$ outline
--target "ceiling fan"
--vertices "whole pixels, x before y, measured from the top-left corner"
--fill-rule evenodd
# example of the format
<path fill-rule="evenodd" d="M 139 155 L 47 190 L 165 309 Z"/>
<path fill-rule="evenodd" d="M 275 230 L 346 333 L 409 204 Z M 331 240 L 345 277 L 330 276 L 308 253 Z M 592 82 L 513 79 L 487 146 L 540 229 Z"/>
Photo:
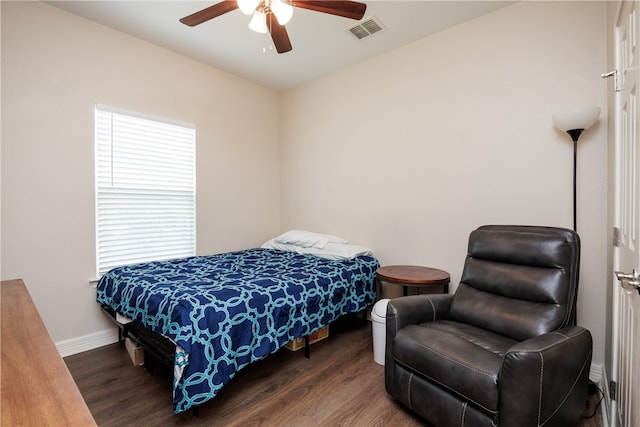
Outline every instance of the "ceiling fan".
<path fill-rule="evenodd" d="M 225 0 L 180 19 L 182 23 L 192 27 L 239 8 L 244 14 L 253 15 L 248 27 L 255 31 L 263 33 L 270 32 L 277 53 L 283 53 L 293 50 L 285 25 L 293 14 L 293 7 L 301 8 L 358 20 L 362 19 L 366 10 L 366 4 L 354 1 L 328 0 L 324 1 L 296 0 Z"/>

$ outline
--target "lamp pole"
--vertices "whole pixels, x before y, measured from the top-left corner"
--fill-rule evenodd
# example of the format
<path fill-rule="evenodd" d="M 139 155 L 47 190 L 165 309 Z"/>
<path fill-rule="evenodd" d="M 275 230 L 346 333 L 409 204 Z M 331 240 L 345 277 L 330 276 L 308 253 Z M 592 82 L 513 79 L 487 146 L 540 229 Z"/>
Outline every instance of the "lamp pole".
<path fill-rule="evenodd" d="M 577 143 L 580 136 L 584 129 L 573 129 L 567 131 L 571 138 L 573 142 L 573 230 L 577 232 L 577 223 L 576 219 L 577 217 L 576 213 L 577 187 Z"/>

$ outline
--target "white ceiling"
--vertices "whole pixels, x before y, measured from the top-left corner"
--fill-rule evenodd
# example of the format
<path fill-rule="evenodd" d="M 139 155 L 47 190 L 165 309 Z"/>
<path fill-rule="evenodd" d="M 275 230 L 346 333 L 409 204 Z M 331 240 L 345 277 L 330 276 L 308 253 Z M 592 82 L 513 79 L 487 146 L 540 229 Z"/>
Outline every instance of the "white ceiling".
<path fill-rule="evenodd" d="M 431 1 L 368 0 L 364 20 L 374 15 L 385 27 L 384 31 L 360 40 L 346 30 L 358 21 L 327 14 L 295 8 L 293 18 L 286 26 L 293 48 L 291 52 L 278 54 L 272 49 L 270 36 L 253 32 L 247 28 L 250 18 L 237 9 L 193 28 L 179 23 L 179 19 L 216 3 L 218 1 L 156 1 L 146 0 L 124 1 L 54 1 L 46 3 L 166 48 L 277 91 L 284 91 L 371 57 L 381 54 L 447 28 L 503 7 L 514 2 L 505 0 L 489 1 L 479 0 L 463 1 L 457 0 Z"/>

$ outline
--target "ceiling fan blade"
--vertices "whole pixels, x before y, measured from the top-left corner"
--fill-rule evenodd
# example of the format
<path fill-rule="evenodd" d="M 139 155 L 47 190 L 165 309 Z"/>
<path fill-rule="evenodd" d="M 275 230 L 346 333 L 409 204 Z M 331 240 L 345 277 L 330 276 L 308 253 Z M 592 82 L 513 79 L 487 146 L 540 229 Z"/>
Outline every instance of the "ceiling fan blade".
<path fill-rule="evenodd" d="M 226 0 L 199 11 L 180 19 L 180 21 L 184 24 L 192 27 L 200 24 L 238 8 L 237 1 L 233 0 Z"/>
<path fill-rule="evenodd" d="M 294 0 L 290 3 L 296 7 L 316 11 L 335 15 L 357 20 L 361 20 L 364 15 L 367 7 L 365 3 L 350 1 L 331 0 L 325 1 L 301 0 Z"/>
<path fill-rule="evenodd" d="M 276 19 L 272 17 L 272 12 L 267 15 L 268 22 L 267 26 L 268 26 L 276 50 L 279 54 L 288 52 L 292 50 L 292 46 L 285 26 L 279 24 Z"/>

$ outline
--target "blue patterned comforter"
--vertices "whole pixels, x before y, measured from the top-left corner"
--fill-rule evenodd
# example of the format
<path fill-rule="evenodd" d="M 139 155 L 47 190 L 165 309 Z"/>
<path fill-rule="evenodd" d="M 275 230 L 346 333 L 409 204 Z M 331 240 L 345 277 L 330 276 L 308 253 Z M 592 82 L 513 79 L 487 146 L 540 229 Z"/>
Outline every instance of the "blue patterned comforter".
<path fill-rule="evenodd" d="M 243 251 L 126 266 L 113 269 L 104 275 L 97 286 L 97 301 L 113 308 L 116 312 L 141 322 L 148 328 L 170 339 L 185 351 L 176 353 L 176 373 L 173 386 L 173 409 L 178 413 L 213 398 L 240 369 L 275 352 L 292 339 L 312 333 L 344 314 L 361 311 L 375 301 L 375 273 L 380 263 L 372 256 L 361 256 L 346 260 L 329 260 L 310 255 L 266 249 L 249 249 Z"/>

